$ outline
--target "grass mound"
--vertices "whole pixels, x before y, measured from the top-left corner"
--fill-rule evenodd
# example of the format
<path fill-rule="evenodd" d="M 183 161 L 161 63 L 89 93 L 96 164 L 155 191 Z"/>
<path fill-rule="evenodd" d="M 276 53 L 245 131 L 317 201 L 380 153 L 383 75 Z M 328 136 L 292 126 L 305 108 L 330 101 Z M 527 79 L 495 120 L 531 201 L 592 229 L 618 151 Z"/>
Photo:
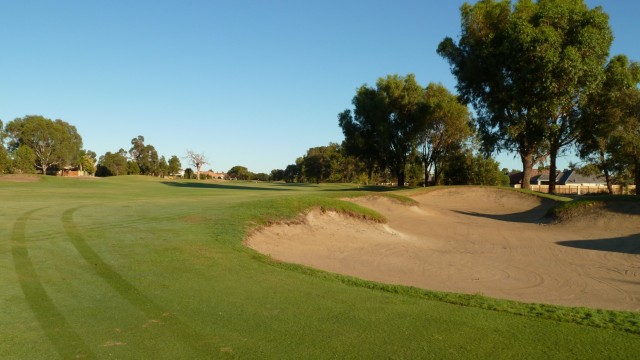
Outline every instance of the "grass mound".
<path fill-rule="evenodd" d="M 549 210 L 548 217 L 556 222 L 561 223 L 573 221 L 577 219 L 605 215 L 640 215 L 640 198 L 632 195 L 601 195 L 599 196 L 592 196 L 579 198 L 571 201 L 563 203 Z"/>

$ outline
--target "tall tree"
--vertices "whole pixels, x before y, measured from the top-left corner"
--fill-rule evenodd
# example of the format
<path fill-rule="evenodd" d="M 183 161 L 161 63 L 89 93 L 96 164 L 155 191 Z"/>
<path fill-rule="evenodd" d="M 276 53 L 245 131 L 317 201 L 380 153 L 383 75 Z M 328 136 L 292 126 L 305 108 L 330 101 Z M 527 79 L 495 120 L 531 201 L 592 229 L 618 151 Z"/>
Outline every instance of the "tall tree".
<path fill-rule="evenodd" d="M 191 150 L 188 150 L 187 153 L 186 158 L 189 162 L 189 163 L 195 167 L 196 167 L 196 179 L 198 180 L 200 179 L 200 175 L 201 169 L 203 165 L 208 164 L 208 161 L 204 153 L 197 153 Z"/>
<path fill-rule="evenodd" d="M 359 88 L 352 102 L 355 108 L 352 116 L 350 109 L 339 114 L 339 123 L 344 133 L 347 152 L 361 159 L 368 164 L 370 175 L 373 170 L 374 164 L 383 169 L 389 168 L 397 178 L 399 186 L 404 186 L 406 176 L 405 172 L 408 158 L 415 145 L 424 124 L 425 107 L 424 102 L 424 89 L 416 82 L 414 74 L 410 74 L 405 77 L 393 75 L 378 79 L 375 89 L 364 85 Z"/>
<path fill-rule="evenodd" d="M 95 152 L 88 150 L 81 150 L 80 155 L 79 164 L 80 170 L 92 175 L 96 173 L 96 160 L 97 156 Z"/>
<path fill-rule="evenodd" d="M 35 156 L 35 161 L 34 165 L 41 170 L 43 174 L 46 174 L 48 168 L 55 165 L 60 166 L 64 166 L 77 163 L 82 145 L 82 140 L 75 127 L 61 120 L 57 120 L 53 121 L 41 116 L 26 116 L 22 118 L 18 118 L 6 125 L 6 131 L 11 140 L 9 144 L 11 151 L 15 151 L 22 146 L 27 146 L 32 150 Z"/>
<path fill-rule="evenodd" d="M 30 174 L 35 172 L 36 154 L 30 147 L 25 145 L 22 145 L 13 152 L 13 157 L 12 172 L 20 174 Z"/>
<path fill-rule="evenodd" d="M 478 127 L 486 151 L 501 150 L 516 151 L 521 157 L 524 175 L 523 186 L 528 187 L 532 165 L 549 155 L 553 169 L 560 149 L 573 141 L 575 134 L 576 109 L 579 103 L 598 83 L 601 69 L 607 57 L 612 38 L 607 16 L 599 7 L 589 10 L 582 0 L 520 0 L 513 7 L 511 1 L 482 0 L 473 5 L 466 3 L 461 7 L 462 33 L 457 45 L 451 38 L 445 38 L 438 47 L 438 53 L 447 59 L 458 82 L 457 88 L 464 100 L 473 104 L 478 115 Z"/>
<path fill-rule="evenodd" d="M 231 168 L 227 173 L 230 178 L 240 180 L 251 180 L 252 178 L 252 173 L 246 167 L 237 165 Z"/>
<path fill-rule="evenodd" d="M 161 156 L 158 162 L 158 168 L 157 166 L 158 172 L 158 174 L 157 175 L 163 178 L 167 175 L 169 166 L 164 156 Z"/>
<path fill-rule="evenodd" d="M 633 87 L 627 92 L 623 108 L 626 112 L 614 137 L 612 147 L 612 152 L 614 156 L 618 173 L 627 172 L 631 172 L 636 186 L 636 195 L 640 195 L 640 99 L 640 89 Z"/>
<path fill-rule="evenodd" d="M 168 163 L 168 172 L 170 175 L 174 175 L 178 173 L 182 166 L 179 158 L 175 155 L 173 155 L 170 159 Z"/>
<path fill-rule="evenodd" d="M 634 129 L 626 129 L 629 125 L 628 119 L 634 117 L 633 104 L 634 92 L 640 81 L 640 65 L 636 62 L 630 62 L 625 55 L 617 55 L 610 60 L 605 69 L 605 79 L 597 91 L 589 96 L 588 101 L 582 104 L 580 111 L 582 119 L 578 125 L 578 138 L 577 145 L 580 157 L 594 165 L 605 177 L 609 193 L 613 195 L 612 176 L 616 169 L 628 165 L 618 162 L 623 154 L 619 148 L 614 150 L 628 131 Z"/>
<path fill-rule="evenodd" d="M 145 140 L 143 136 L 139 135 L 138 137 L 131 140 L 132 147 L 129 151 L 132 161 L 136 162 L 140 174 L 145 175 L 157 175 L 158 171 L 159 161 L 158 153 L 153 145 L 144 143 Z"/>
<path fill-rule="evenodd" d="M 100 157 L 96 173 L 97 176 L 113 176 L 126 175 L 128 166 L 127 153 L 124 149 L 120 149 L 118 152 L 114 153 L 108 152 L 104 155 Z"/>
<path fill-rule="evenodd" d="M 421 148 L 421 157 L 424 167 L 424 183 L 427 184 L 432 169 L 435 164 L 434 181 L 437 185 L 440 172 L 437 165 L 447 154 L 453 147 L 465 141 L 473 134 L 472 127 L 472 120 L 468 108 L 460 102 L 457 97 L 449 92 L 443 85 L 430 83 L 427 87 L 426 92 L 426 96 L 427 114 L 424 118 L 425 123 L 423 132 L 420 136 Z"/>
<path fill-rule="evenodd" d="M 11 160 L 7 151 L 4 144 L 4 128 L 2 120 L 0 120 L 0 174 L 2 174 L 9 171 Z"/>
<path fill-rule="evenodd" d="M 313 179 L 318 183 L 328 181 L 334 173 L 338 171 L 339 164 L 342 160 L 338 144 L 332 143 L 327 146 L 314 147 L 307 150 L 306 154 L 303 158 L 303 171 L 306 178 L 310 180 Z"/>

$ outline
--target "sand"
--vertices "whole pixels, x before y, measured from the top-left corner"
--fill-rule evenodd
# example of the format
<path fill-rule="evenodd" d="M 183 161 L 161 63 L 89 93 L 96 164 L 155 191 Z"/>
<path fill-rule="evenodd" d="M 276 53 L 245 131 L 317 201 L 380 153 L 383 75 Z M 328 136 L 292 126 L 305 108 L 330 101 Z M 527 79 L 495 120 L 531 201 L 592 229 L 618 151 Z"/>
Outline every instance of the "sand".
<path fill-rule="evenodd" d="M 551 203 L 534 197 L 497 189 L 485 188 L 454 188 L 435 191 L 415 196 L 419 206 L 408 206 L 385 197 L 363 197 L 349 200 L 380 212 L 389 220 L 386 224 L 377 224 L 330 212 L 310 211 L 301 224 L 280 224 L 261 229 L 246 240 L 247 246 L 281 261 L 302 264 L 329 271 L 385 283 L 408 285 L 433 290 L 475 294 L 520 301 L 608 309 L 640 311 L 640 215 L 628 215 L 609 211 L 596 213 L 561 224 L 548 224 L 540 221 Z"/>

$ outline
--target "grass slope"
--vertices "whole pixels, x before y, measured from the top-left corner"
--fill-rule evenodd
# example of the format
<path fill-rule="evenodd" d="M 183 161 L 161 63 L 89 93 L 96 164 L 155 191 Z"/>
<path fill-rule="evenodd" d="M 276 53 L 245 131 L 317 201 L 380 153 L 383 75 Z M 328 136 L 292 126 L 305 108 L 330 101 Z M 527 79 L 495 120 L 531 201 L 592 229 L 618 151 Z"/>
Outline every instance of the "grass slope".
<path fill-rule="evenodd" d="M 472 296 L 442 295 L 422 290 L 377 284 L 275 262 L 242 246 L 242 238 L 254 227 L 296 217 L 302 211 L 314 207 L 361 214 L 363 209 L 336 199 L 368 193 L 362 189 L 344 185 L 305 186 L 280 184 L 167 182 L 143 177 L 124 177 L 92 180 L 46 178 L 38 182 L 0 182 L 0 302 L 0 354 L 7 359 L 94 358 L 153 358 L 157 359 L 238 358 L 635 358 L 640 347 L 640 336 L 613 327 L 609 329 L 545 319 L 530 312 L 486 311 L 506 303 Z M 370 212 L 363 216 L 382 221 L 378 214 Z M 583 311 L 554 307 L 572 314 Z M 508 302 L 524 308 L 532 306 Z"/>

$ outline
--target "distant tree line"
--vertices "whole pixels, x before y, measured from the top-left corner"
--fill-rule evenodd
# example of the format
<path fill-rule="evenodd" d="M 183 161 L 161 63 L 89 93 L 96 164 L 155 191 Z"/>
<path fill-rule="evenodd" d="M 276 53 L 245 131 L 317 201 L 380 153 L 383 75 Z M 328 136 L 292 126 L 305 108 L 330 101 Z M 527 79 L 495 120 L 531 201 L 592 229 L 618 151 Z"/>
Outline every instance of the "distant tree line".
<path fill-rule="evenodd" d="M 108 152 L 101 156 L 98 160 L 96 171 L 96 175 L 101 177 L 127 175 L 142 175 L 162 177 L 177 174 L 181 169 L 182 165 L 179 157 L 175 154 L 167 161 L 164 156 L 159 156 L 157 151 L 154 146 L 150 144 L 146 144 L 144 136 L 140 135 L 131 140 L 131 148 L 127 151 L 122 148 L 115 152 Z"/>

